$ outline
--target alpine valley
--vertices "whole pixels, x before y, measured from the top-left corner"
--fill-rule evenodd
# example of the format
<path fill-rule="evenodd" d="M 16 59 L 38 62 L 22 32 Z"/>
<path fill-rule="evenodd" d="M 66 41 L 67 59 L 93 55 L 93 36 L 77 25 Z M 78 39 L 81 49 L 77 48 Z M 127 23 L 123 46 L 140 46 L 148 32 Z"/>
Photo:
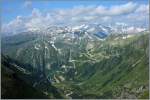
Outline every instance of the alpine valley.
<path fill-rule="evenodd" d="M 104 26 L 100 24 L 81 24 L 83 25 L 71 26 L 50 26 L 45 29 L 41 30 L 35 30 L 23 32 L 17 34 L 4 36 L 2 34 L 1 43 L 1 59 L 2 67 L 1 65 L 2 73 L 2 98 L 54 98 L 62 98 L 87 99 L 112 99 L 149 99 L 149 64 L 148 60 L 149 48 L 148 46 L 149 42 L 149 34 L 147 30 L 138 28 L 123 26 L 117 26 L 113 27 L 109 26 Z"/>

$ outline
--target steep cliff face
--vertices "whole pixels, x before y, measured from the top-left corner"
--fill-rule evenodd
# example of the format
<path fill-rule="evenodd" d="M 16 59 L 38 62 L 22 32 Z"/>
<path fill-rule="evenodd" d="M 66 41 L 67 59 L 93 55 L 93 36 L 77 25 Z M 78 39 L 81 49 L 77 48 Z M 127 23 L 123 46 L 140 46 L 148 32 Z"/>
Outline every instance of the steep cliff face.
<path fill-rule="evenodd" d="M 22 68 L 21 69 L 21 65 L 17 65 L 18 63 L 12 59 L 9 58 L 2 55 L 2 62 L 1 66 L 2 78 L 1 76 L 2 83 L 1 81 L 2 86 L 0 87 L 2 87 L 1 92 L 2 90 L 2 98 L 5 99 L 28 99 L 26 98 L 35 99 L 39 99 L 58 98 L 62 98 L 61 96 L 55 87 L 51 85 L 52 84 L 45 81 L 47 79 L 42 78 L 43 83 L 35 87 L 33 83 L 34 82 L 41 79 L 36 74 L 36 76 L 32 74 L 32 77 L 30 72 Z M 49 93 L 45 92 L 44 93 L 45 89 L 48 91 L 49 91 Z M 43 85 L 45 86 L 42 86 Z"/>

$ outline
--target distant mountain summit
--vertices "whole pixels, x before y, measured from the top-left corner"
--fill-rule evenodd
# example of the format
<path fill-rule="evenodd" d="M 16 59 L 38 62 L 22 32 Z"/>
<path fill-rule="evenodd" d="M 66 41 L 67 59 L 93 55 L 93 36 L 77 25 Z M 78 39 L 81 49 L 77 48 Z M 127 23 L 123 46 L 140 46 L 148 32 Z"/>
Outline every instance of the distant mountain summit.
<path fill-rule="evenodd" d="M 2 36 L 10 36 L 18 34 L 32 33 L 37 34 L 48 34 L 52 36 L 54 36 L 60 34 L 64 34 L 64 35 L 68 34 L 72 34 L 78 36 L 88 35 L 91 38 L 93 38 L 93 36 L 101 39 L 106 37 L 111 34 L 134 34 L 147 31 L 147 29 L 145 28 L 136 27 L 132 26 L 128 26 L 123 24 L 118 24 L 106 26 L 101 24 L 79 24 L 81 25 L 62 26 L 58 25 L 52 26 L 48 26 L 44 28 L 40 29 L 36 29 L 28 30 L 29 31 L 24 30 L 18 33 L 3 33 Z"/>

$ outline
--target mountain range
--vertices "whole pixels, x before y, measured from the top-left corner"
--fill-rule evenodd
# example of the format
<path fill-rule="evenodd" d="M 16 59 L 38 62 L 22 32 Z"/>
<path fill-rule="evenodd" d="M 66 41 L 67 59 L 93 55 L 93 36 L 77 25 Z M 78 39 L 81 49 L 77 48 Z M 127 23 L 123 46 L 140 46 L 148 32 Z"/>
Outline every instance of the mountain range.
<path fill-rule="evenodd" d="M 82 24 L 84 25 L 72 26 L 50 26 L 43 30 L 43 29 L 28 31 L 8 36 L 3 36 L 1 45 L 2 49 L 2 62 L 3 66 L 8 68 L 14 71 L 19 78 L 27 83 L 31 87 L 35 89 L 48 98 L 96 98 L 105 99 L 116 98 L 120 99 L 124 98 L 131 99 L 144 98 L 148 98 L 149 93 L 148 78 L 149 78 L 148 55 L 149 50 L 148 45 L 148 32 L 146 29 L 124 26 L 114 26 L 114 27 L 99 25 L 101 24 Z"/>

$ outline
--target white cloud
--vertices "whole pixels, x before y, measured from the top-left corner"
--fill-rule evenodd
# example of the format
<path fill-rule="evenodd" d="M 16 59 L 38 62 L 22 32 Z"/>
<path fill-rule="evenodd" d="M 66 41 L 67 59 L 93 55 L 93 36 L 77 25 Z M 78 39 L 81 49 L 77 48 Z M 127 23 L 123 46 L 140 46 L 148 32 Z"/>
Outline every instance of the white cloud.
<path fill-rule="evenodd" d="M 135 3 L 129 2 L 129 3 L 119 6 L 115 6 L 111 8 L 109 12 L 113 15 L 115 15 L 128 14 L 134 12 L 137 7 L 137 4 Z"/>
<path fill-rule="evenodd" d="M 130 23 L 134 23 L 136 25 L 140 26 L 144 26 L 148 27 L 149 17 L 149 6 L 144 4 L 140 4 L 142 5 L 139 5 L 135 12 L 130 14 L 124 17 L 127 17 L 124 19 L 130 21 Z"/>
<path fill-rule="evenodd" d="M 31 15 L 29 19 L 26 23 L 24 23 L 26 28 L 30 31 L 36 30 L 40 30 L 46 28 L 46 25 L 47 27 L 49 23 L 52 23 L 52 20 L 51 22 L 52 18 L 48 12 L 46 16 L 45 16 L 41 13 L 39 9 L 34 8 L 32 11 Z"/>
<path fill-rule="evenodd" d="M 15 34 L 18 32 L 26 30 L 25 26 L 24 25 L 25 21 L 22 16 L 17 16 L 16 19 L 15 19 L 7 24 L 4 24 L 2 27 L 2 32 L 6 33 L 4 32 L 8 33 Z"/>
<path fill-rule="evenodd" d="M 136 10 L 137 13 L 144 13 L 148 14 L 149 12 L 149 5 L 147 5 L 143 4 L 139 6 Z"/>
<path fill-rule="evenodd" d="M 92 14 L 97 14 L 103 16 L 116 16 L 124 14 L 128 14 L 134 12 L 137 7 L 137 4 L 135 3 L 129 2 L 129 3 L 122 5 L 117 5 L 110 7 L 101 6 L 101 5 L 97 7 L 94 9 L 93 8 Z"/>
<path fill-rule="evenodd" d="M 110 21 L 112 18 L 110 16 L 106 16 L 102 18 L 104 22 L 105 21 Z"/>
<path fill-rule="evenodd" d="M 17 16 L 17 18 L 7 24 L 3 25 L 2 29 L 4 33 L 5 32 L 17 32 L 21 30 L 26 30 L 24 29 L 31 30 L 42 29 L 48 27 L 49 25 L 62 24 L 74 24 L 87 23 L 91 23 L 95 22 L 100 23 L 107 24 L 119 22 L 130 24 L 137 24 L 146 23 L 146 22 L 148 19 L 148 11 L 149 13 L 148 5 L 140 4 L 142 5 L 131 2 L 129 2 L 129 3 L 121 5 L 114 5 L 110 7 L 103 6 L 101 5 L 97 6 L 91 5 L 93 6 L 78 6 L 68 9 L 54 9 L 48 12 L 41 12 L 39 9 L 35 8 L 33 9 L 31 14 L 30 15 L 25 17 Z M 28 1 L 24 4 L 29 5 L 33 3 Z"/>

